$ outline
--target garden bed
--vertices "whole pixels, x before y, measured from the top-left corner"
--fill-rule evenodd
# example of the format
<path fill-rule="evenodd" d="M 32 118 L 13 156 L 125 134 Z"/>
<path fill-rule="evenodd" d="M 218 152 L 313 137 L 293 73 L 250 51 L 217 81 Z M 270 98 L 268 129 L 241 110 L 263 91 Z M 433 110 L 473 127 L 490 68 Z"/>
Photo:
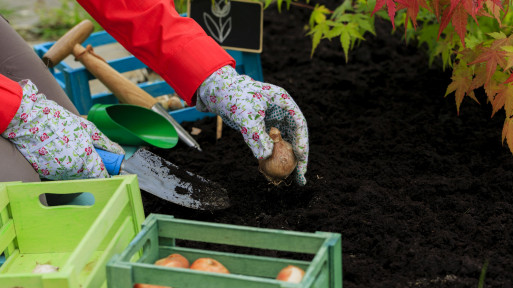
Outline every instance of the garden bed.
<path fill-rule="evenodd" d="M 389 23 L 378 23 L 378 37 L 371 36 L 350 54 L 347 65 L 338 40 L 322 42 L 310 60 L 311 41 L 302 28 L 308 22 L 309 10 L 292 6 L 290 11 L 279 14 L 273 6 L 265 11 L 262 63 L 265 81 L 286 88 L 299 105 L 307 118 L 310 134 L 310 158 L 306 186 L 273 187 L 258 171 L 256 160 L 238 132 L 225 126 L 222 139 L 215 141 L 215 117 L 183 124 L 189 131 L 193 126 L 202 129 L 202 133 L 196 136 L 204 152 L 200 153 L 180 143 L 171 150 L 154 150 L 177 165 L 218 182 L 228 189 L 233 203 L 229 209 L 213 212 L 195 211 L 165 202 L 147 193 L 143 193 L 145 212 L 168 214 L 181 218 L 259 227 L 303 231 L 328 231 L 342 234 L 344 287 L 477 287 L 484 262 L 489 261 L 485 279 L 486 287 L 511 287 L 513 250 L 513 156 L 507 147 L 501 145 L 501 131 L 504 118 L 503 110 L 490 119 L 492 110 L 483 94 L 477 96 L 481 104 L 465 99 L 458 117 L 453 95 L 443 98 L 451 73 L 434 66 L 429 69 L 427 56 L 413 44 L 406 45 L 400 38 L 401 32 L 392 35 Z"/>

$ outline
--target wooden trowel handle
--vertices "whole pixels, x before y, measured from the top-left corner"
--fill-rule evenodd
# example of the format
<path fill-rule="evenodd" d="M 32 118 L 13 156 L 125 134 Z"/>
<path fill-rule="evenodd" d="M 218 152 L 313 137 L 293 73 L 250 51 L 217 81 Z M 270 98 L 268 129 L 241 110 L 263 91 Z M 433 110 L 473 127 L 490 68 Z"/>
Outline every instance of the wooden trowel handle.
<path fill-rule="evenodd" d="M 86 69 L 104 84 L 121 102 L 129 104 L 141 106 L 149 109 L 158 102 L 156 98 L 153 97 L 134 83 L 129 80 L 103 60 L 88 51 L 80 44 L 76 44 L 73 48 L 73 53 L 78 60 L 84 65 Z"/>
<path fill-rule="evenodd" d="M 55 66 L 59 63 L 65 58 L 70 55 L 72 51 L 75 44 L 81 43 L 87 39 L 94 30 L 94 26 L 91 21 L 86 19 L 82 21 L 70 30 L 51 46 L 49 50 L 43 55 L 43 61 L 47 66 L 51 68 Z"/>

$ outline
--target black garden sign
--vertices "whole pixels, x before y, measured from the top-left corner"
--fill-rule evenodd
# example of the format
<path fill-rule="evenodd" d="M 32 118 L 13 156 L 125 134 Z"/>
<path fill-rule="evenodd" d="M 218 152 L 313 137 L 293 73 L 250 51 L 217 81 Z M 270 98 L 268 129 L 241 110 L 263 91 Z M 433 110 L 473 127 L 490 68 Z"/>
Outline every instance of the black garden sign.
<path fill-rule="evenodd" d="M 260 53 L 262 50 L 263 26 L 263 6 L 261 2 L 242 0 L 188 0 L 188 16 L 195 20 L 206 32 L 210 36 L 216 40 L 222 47 L 226 49 Z"/>

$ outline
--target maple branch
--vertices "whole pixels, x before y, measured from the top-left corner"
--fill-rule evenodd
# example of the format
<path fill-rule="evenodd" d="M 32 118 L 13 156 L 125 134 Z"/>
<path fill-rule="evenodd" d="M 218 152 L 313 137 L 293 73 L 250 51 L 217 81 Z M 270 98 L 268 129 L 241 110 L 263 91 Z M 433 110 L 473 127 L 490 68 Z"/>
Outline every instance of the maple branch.
<path fill-rule="evenodd" d="M 288 3 L 288 4 L 303 8 L 309 9 L 310 10 L 314 10 L 315 8 L 316 7 L 307 4 L 295 2 L 290 1 L 292 2 Z M 270 3 L 272 4 L 276 4 L 276 2 L 278 1 L 274 0 Z M 331 9 L 330 12 L 332 12 Z"/>
<path fill-rule="evenodd" d="M 314 10 L 314 7 L 310 5 L 302 3 L 292 2 L 289 4 L 296 6 L 304 8 L 311 10 Z"/>

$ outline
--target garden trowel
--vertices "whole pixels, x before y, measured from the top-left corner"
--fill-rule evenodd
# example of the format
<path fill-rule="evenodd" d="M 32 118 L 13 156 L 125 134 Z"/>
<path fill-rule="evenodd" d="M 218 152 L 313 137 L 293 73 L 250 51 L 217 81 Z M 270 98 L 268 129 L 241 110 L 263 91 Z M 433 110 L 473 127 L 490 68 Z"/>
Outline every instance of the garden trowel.
<path fill-rule="evenodd" d="M 130 158 L 125 159 L 125 155 L 117 154 L 98 149 L 96 150 L 102 159 L 106 168 L 110 175 L 115 175 L 136 174 L 138 177 L 139 185 L 141 189 L 163 199 L 179 205 L 195 209 L 204 210 L 214 210 L 223 209 L 229 207 L 228 192 L 218 184 L 193 173 L 182 169 L 174 164 L 143 148 L 139 148 Z"/>

